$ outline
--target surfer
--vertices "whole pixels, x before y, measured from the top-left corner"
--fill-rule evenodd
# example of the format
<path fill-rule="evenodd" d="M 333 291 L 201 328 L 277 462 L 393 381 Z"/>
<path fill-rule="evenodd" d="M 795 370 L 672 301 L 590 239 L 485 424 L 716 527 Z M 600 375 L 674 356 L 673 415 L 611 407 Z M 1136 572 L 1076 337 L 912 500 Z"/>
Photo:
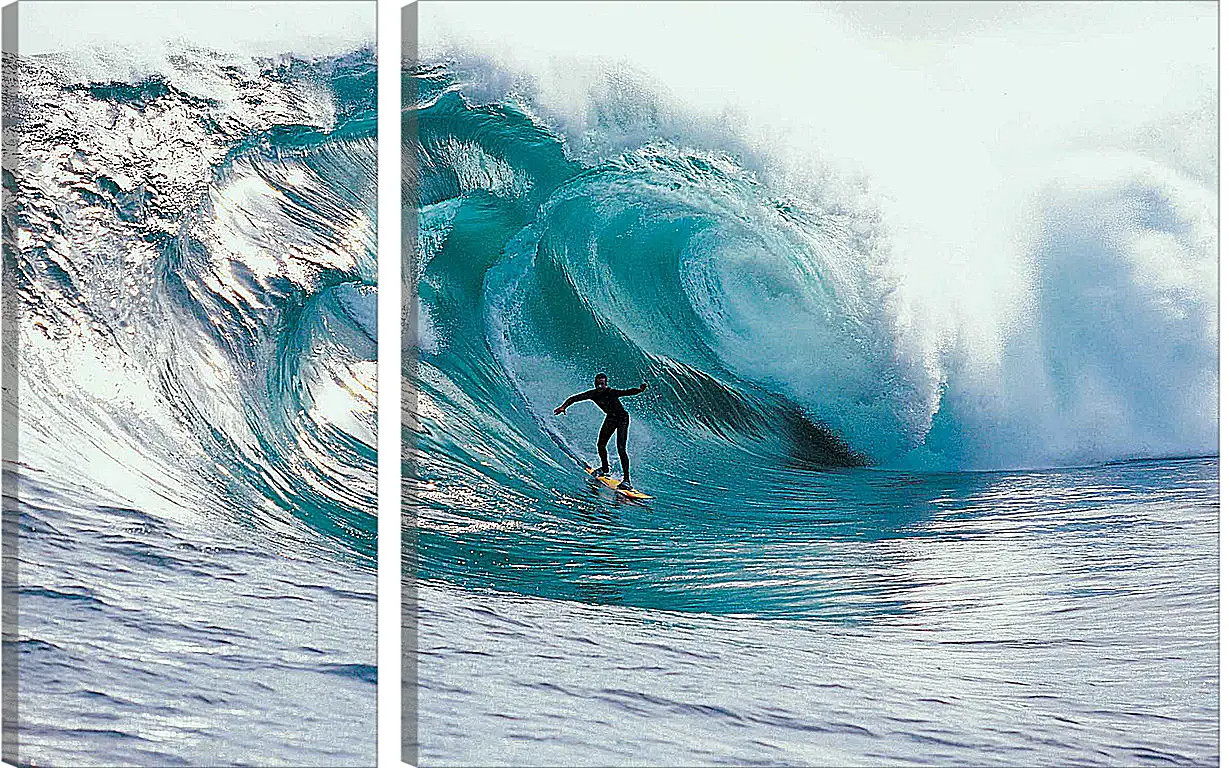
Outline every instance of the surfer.
<path fill-rule="evenodd" d="M 597 446 L 602 468 L 597 471 L 597 476 L 608 476 L 610 471 L 606 446 L 611 436 L 617 431 L 617 445 L 624 478 L 617 488 L 631 490 L 629 463 L 626 444 L 630 419 L 629 415 L 618 398 L 640 394 L 647 389 L 647 383 L 642 383 L 639 388 L 617 389 L 608 387 L 608 379 L 605 373 L 600 373 L 595 376 L 593 389 L 573 395 L 554 411 L 555 415 L 563 415 L 570 406 L 580 401 L 591 400 L 605 413 L 606 417 L 600 429 Z"/>

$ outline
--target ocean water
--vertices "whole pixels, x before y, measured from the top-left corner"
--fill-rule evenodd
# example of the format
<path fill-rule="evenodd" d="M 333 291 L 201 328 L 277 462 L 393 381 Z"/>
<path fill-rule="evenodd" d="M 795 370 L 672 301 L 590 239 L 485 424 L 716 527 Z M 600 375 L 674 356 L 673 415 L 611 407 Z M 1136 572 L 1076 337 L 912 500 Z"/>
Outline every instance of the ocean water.
<path fill-rule="evenodd" d="M 621 503 L 577 478 L 563 492 L 577 498 L 571 519 L 528 525 L 490 541 L 490 529 L 448 535 L 451 557 L 427 556 L 432 577 L 419 588 L 419 735 L 422 765 L 714 765 L 1212 765 L 1218 762 L 1217 459 L 1192 459 L 1049 471 L 918 475 L 861 470 L 812 476 L 808 493 L 767 499 L 761 508 L 730 505 L 715 491 L 709 508 L 691 515 L 674 495 L 661 495 L 648 506 Z M 456 573 L 485 567 L 500 572 L 481 585 Z"/>
<path fill-rule="evenodd" d="M 371 49 L 325 57 L 254 57 L 172 45 L 165 57 L 95 49 L 17 58 L 14 146 L 7 146 L 4 185 L 13 202 L 4 215 L 6 303 L 16 327 L 17 390 L 4 415 L 18 424 L 18 447 L 4 468 L 16 480 L 4 510 L 19 531 L 16 632 L 18 689 L 16 758 L 23 764 L 118 765 L 361 765 L 375 762 L 375 63 Z"/>
<path fill-rule="evenodd" d="M 20 761 L 34 765 L 374 765 L 375 636 L 372 630 L 376 601 L 374 575 L 357 563 L 323 553 L 270 545 L 237 528 L 186 526 L 134 508 L 101 504 L 95 489 L 57 487 L 54 481 L 24 482 L 20 488 L 20 561 L 17 719 Z"/>
<path fill-rule="evenodd" d="M 1093 179 L 1083 175 L 1047 197 L 1019 284 L 990 361 L 968 336 L 923 333 L 927 316 L 894 254 L 891 228 L 866 195 L 829 175 L 800 179 L 784 161 L 674 107 L 667 96 L 623 73 L 601 78 L 564 112 L 546 84 L 485 58 L 456 53 L 406 71 L 405 149 L 418 198 L 405 201 L 418 235 L 406 264 L 419 289 L 405 371 L 413 380 L 405 467 L 418 603 L 418 731 L 407 735 L 426 765 L 718 764 L 1205 765 L 1217 762 L 1217 585 L 1216 330 L 1214 185 L 1139 169 L 1138 157 Z M 617 388 L 649 382 L 646 393 L 628 399 L 633 481 L 654 499 L 627 502 L 585 476 L 602 415 L 585 403 L 556 418 L 551 410 L 603 370 Z"/>

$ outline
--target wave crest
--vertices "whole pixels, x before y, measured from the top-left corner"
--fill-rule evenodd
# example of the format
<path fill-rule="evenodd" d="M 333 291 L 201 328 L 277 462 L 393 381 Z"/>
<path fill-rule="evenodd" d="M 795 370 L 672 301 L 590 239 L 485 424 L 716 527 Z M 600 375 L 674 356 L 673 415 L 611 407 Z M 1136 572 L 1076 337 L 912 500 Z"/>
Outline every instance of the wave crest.
<path fill-rule="evenodd" d="M 144 494 L 153 507 L 201 508 L 232 517 L 236 509 L 252 510 L 245 523 L 280 530 L 315 530 L 350 551 L 374 557 L 374 316 L 375 64 L 370 50 L 330 59 L 245 60 L 218 54 L 171 57 L 171 70 L 129 81 L 79 82 L 70 58 L 20 58 L 18 165 L 4 181 L 16 195 L 5 233 L 21 296 L 22 425 L 40 423 L 56 444 L 79 446 L 81 456 L 59 455 L 42 440 L 22 442 L 45 469 L 89 475 L 87 482 L 119 496 Z M 106 472 L 117 465 L 139 481 L 122 483 Z"/>

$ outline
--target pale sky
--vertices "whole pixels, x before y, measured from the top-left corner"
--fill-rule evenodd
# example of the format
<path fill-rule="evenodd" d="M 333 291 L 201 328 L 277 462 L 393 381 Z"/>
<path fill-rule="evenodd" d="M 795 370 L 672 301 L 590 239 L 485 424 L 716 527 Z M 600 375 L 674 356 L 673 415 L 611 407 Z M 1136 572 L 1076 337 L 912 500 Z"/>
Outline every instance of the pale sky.
<path fill-rule="evenodd" d="M 818 130 L 830 153 L 847 154 L 865 164 L 887 154 L 894 163 L 924 139 L 930 147 L 968 146 L 970 132 L 997 129 L 1025 114 L 1034 118 L 1021 139 L 1033 142 L 1079 128 L 1137 125 L 1157 115 L 1196 107 L 1217 85 L 1217 19 L 1215 3 L 1150 2 L 974 3 L 926 2 L 757 3 L 629 2 L 451 2 L 428 0 L 418 3 L 420 50 L 429 57 L 460 43 L 461 50 L 488 54 L 516 69 L 540 76 L 547 91 L 575 91 L 586 70 L 559 65 L 568 59 L 599 59 L 621 62 L 658 80 L 676 100 L 716 113 L 731 106 L 751 113 L 756 122 L 780 128 Z"/>
<path fill-rule="evenodd" d="M 274 55 L 293 51 L 303 55 L 329 55 L 375 43 L 376 3 L 372 0 L 266 0 L 262 2 L 230 2 L 202 0 L 131 1 L 97 0 L 21 0 L 19 7 L 19 48 L 24 55 L 55 52 L 94 46 L 159 47 L 169 41 L 185 40 L 214 50 L 255 55 Z"/>

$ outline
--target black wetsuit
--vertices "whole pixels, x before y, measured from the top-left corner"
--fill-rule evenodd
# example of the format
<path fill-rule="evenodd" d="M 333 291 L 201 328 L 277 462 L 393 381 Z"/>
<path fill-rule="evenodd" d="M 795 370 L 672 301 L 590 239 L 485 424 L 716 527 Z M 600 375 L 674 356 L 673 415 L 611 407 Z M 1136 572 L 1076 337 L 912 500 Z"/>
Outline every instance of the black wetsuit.
<path fill-rule="evenodd" d="M 629 458 L 626 449 L 626 444 L 630 419 L 628 413 L 620 402 L 619 398 L 641 393 L 643 388 L 618 389 L 607 387 L 601 387 L 571 396 L 564 402 L 563 407 L 567 408 L 579 401 L 592 400 L 607 415 L 600 429 L 597 447 L 602 464 L 600 474 L 609 473 L 609 464 L 606 446 L 611 436 L 618 431 L 617 446 L 625 481 L 630 481 Z"/>

